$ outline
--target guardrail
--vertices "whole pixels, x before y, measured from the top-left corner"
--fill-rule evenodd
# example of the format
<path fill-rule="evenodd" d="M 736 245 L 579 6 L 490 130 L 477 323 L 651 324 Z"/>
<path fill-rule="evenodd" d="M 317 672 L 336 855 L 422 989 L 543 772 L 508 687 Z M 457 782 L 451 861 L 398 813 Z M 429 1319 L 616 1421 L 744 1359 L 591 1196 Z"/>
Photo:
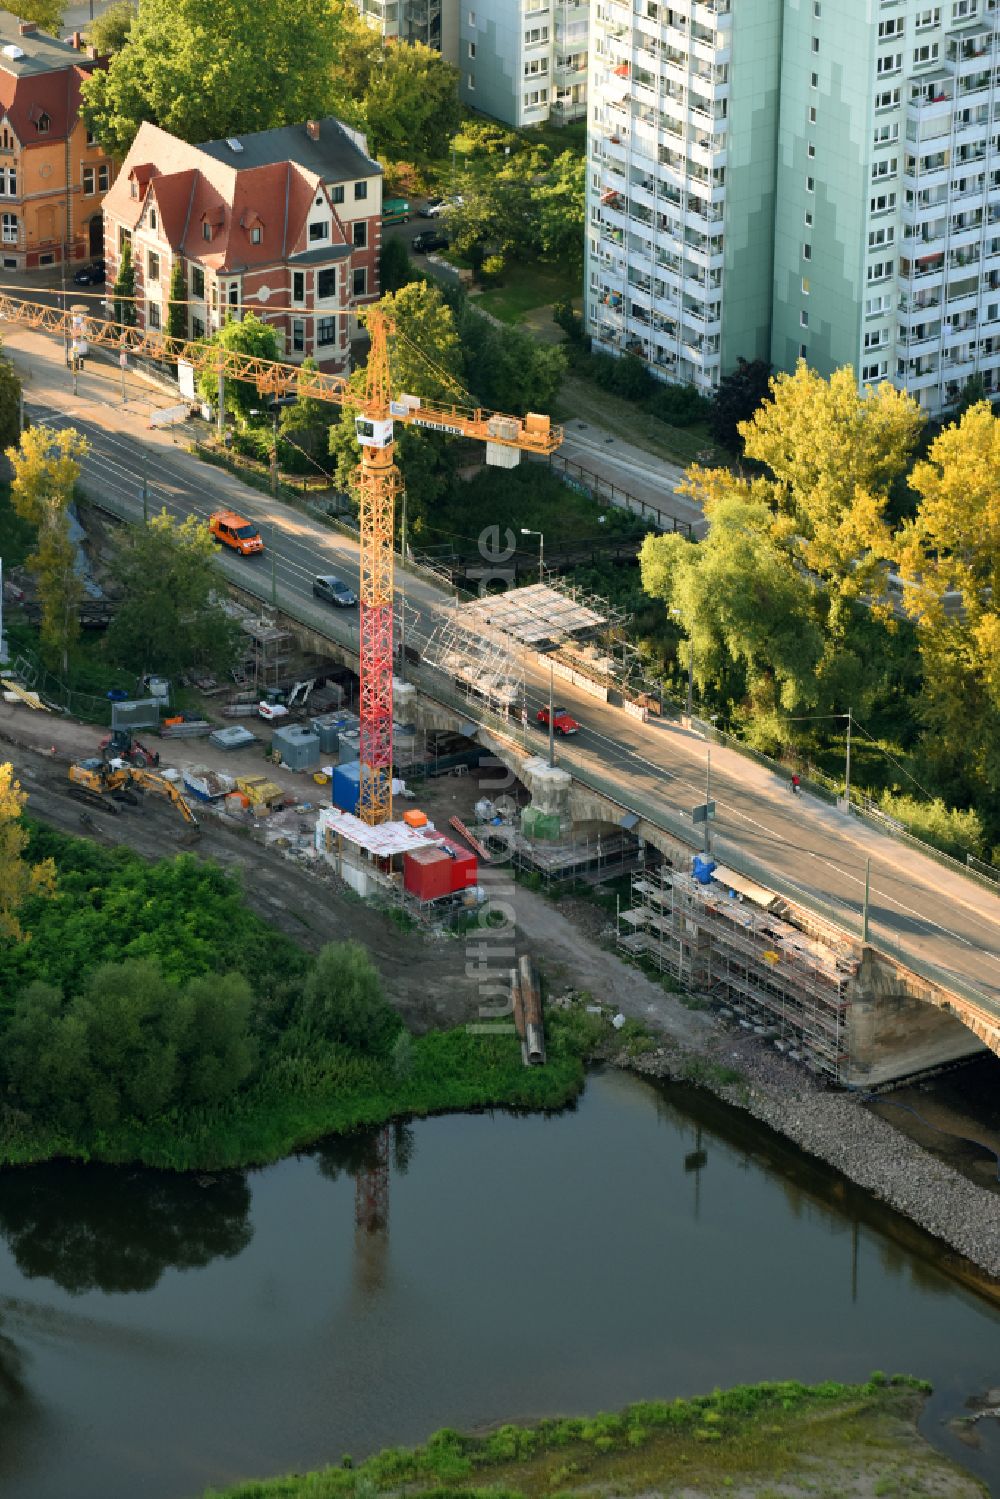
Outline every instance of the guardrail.
<path fill-rule="evenodd" d="M 548 461 L 550 468 L 561 476 L 568 485 L 600 503 L 606 503 L 654 521 L 660 530 L 678 532 L 696 541 L 691 522 L 674 514 L 664 507 L 645 501 L 581 464 L 557 453 L 549 456 Z"/>

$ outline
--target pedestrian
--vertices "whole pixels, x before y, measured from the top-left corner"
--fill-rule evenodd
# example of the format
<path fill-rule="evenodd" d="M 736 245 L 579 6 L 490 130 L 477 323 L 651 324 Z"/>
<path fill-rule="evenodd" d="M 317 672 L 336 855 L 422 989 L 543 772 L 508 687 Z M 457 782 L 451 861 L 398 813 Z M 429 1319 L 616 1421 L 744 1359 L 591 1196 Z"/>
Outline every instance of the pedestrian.
<path fill-rule="evenodd" d="M 794 772 L 791 779 L 791 783 L 793 794 L 800 795 L 801 785 L 801 781 L 799 775 Z"/>

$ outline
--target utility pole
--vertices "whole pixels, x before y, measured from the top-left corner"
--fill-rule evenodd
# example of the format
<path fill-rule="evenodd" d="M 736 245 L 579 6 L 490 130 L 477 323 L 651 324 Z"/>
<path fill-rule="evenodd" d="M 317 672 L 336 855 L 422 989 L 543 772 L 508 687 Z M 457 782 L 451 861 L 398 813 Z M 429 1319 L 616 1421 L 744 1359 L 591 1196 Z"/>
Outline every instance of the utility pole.
<path fill-rule="evenodd" d="M 689 637 L 688 644 L 688 675 L 686 712 L 689 724 L 693 714 L 693 643 Z"/>
<path fill-rule="evenodd" d="M 273 436 L 271 460 L 271 480 L 272 498 L 278 499 L 278 408 L 275 407 L 273 418 Z"/>
<path fill-rule="evenodd" d="M 276 557 L 276 553 L 274 544 L 275 532 L 275 525 L 273 521 L 270 526 L 269 548 L 271 556 L 271 600 L 272 608 L 277 609 Z"/>
<path fill-rule="evenodd" d="M 711 802 L 711 751 L 709 746 L 707 752 L 706 785 L 706 813 L 704 825 L 704 850 L 706 857 L 710 855 L 710 818 L 709 814 Z"/>
<path fill-rule="evenodd" d="M 550 654 L 549 711 L 549 765 L 551 769 L 555 764 L 554 751 L 554 662 Z"/>
<path fill-rule="evenodd" d="M 846 758 L 845 777 L 845 800 L 847 804 L 847 809 L 850 810 L 851 768 L 851 742 L 852 720 L 852 711 L 849 707 L 847 718 Z"/>
<path fill-rule="evenodd" d="M 869 940 L 869 920 L 870 890 L 871 860 L 869 856 L 866 860 L 865 890 L 862 923 L 862 943 L 867 944 Z"/>
<path fill-rule="evenodd" d="M 223 370 L 220 368 L 218 375 L 218 383 L 217 400 L 218 404 L 217 421 L 217 433 L 219 441 L 222 441 L 224 434 L 224 410 L 225 388 L 225 378 Z"/>

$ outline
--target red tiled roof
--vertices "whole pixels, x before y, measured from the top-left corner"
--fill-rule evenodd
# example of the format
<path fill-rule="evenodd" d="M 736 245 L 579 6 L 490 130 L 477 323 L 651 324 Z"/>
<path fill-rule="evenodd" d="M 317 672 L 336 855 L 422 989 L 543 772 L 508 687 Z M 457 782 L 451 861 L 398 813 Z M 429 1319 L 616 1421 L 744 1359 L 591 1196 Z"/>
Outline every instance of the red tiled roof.
<path fill-rule="evenodd" d="M 85 67 L 75 63 L 49 72 L 18 75 L 0 68 L 0 116 L 6 117 L 22 145 L 29 146 L 40 140 L 49 141 L 65 138 L 77 123 L 81 99 L 81 86 L 95 67 L 107 66 L 102 60 Z M 38 131 L 37 122 L 44 113 L 49 119 L 49 130 L 43 134 Z"/>
<path fill-rule="evenodd" d="M 215 269 L 233 269 L 278 263 L 292 254 L 301 239 L 314 197 L 323 190 L 321 177 L 288 161 L 247 168 L 219 161 L 151 124 L 143 124 L 114 185 L 104 200 L 105 213 L 132 230 L 139 221 L 147 194 L 152 192 L 160 208 L 163 233 L 174 249 Z M 334 213 L 330 251 L 348 242 Z M 136 180 L 140 197 L 132 198 L 128 179 Z M 206 222 L 214 228 L 211 241 L 204 238 L 203 226 Z M 261 229 L 260 244 L 251 243 L 252 228 Z"/>

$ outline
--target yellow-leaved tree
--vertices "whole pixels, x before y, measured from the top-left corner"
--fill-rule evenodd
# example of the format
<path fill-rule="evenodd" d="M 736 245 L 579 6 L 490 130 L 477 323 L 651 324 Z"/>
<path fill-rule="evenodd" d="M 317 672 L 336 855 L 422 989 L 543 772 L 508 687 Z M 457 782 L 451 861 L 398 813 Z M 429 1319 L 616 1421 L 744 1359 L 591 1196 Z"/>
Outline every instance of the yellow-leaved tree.
<path fill-rule="evenodd" d="M 23 433 L 18 446 L 7 448 L 6 455 L 15 470 L 10 499 L 17 514 L 37 528 L 36 546 L 27 563 L 36 580 L 42 609 L 40 630 L 43 646 L 66 675 L 70 649 L 79 634 L 79 607 L 82 597 L 82 585 L 76 569 L 75 551 L 70 534 L 68 511 L 80 473 L 80 462 L 89 449 L 85 439 L 71 427 L 57 433 L 45 427 L 33 427 Z"/>
<path fill-rule="evenodd" d="M 28 834 L 22 820 L 22 813 L 27 797 L 14 777 L 12 764 L 3 762 L 0 766 L 0 938 L 9 941 L 19 940 L 24 936 L 17 914 L 30 893 L 51 893 L 55 885 L 55 866 L 51 859 L 29 866 L 24 857 L 28 842 Z"/>
<path fill-rule="evenodd" d="M 893 556 L 891 532 L 884 515 L 890 490 L 908 468 L 925 417 L 914 399 L 887 383 L 859 392 L 853 369 L 845 366 L 826 379 L 800 361 L 793 375 L 779 374 L 771 379 L 772 399 L 760 407 L 752 419 L 739 425 L 746 456 L 766 466 L 777 488 L 777 502 L 788 518 L 787 531 L 795 531 L 805 565 L 843 596 L 856 597 L 865 592 L 882 592 L 882 565 Z"/>

